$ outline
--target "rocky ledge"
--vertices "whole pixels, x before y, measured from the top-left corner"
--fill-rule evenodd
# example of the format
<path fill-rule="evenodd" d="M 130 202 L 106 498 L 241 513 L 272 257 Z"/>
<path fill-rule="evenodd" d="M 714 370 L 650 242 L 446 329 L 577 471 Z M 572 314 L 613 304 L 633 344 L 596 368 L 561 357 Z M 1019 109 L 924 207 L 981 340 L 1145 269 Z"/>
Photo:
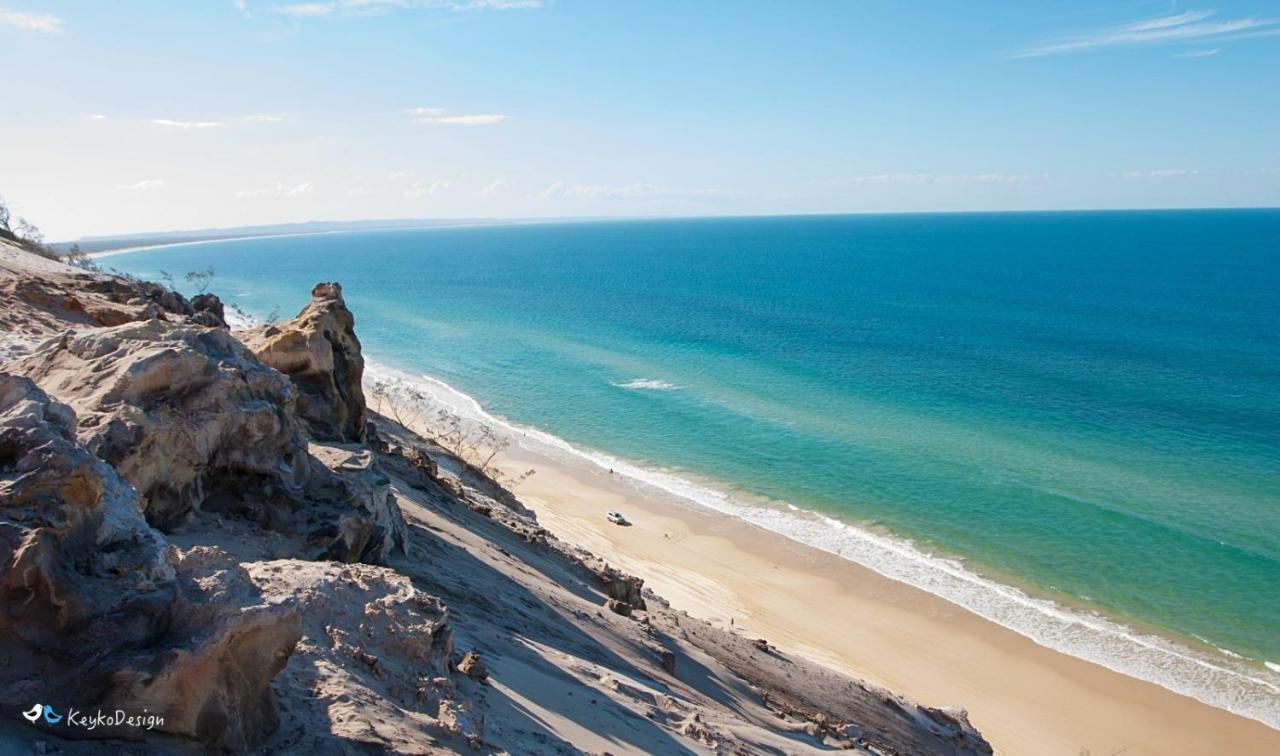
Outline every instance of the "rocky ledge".
<path fill-rule="evenodd" d="M 90 273 L 32 258 L 6 245 L 0 259 L 0 705 L 13 714 L 0 723 L 0 752 L 97 753 L 107 746 L 133 753 L 253 752 L 262 753 L 802 753 L 840 749 L 883 754 L 984 754 L 992 751 L 960 711 L 927 708 L 674 610 L 632 577 L 549 535 L 510 492 L 455 456 L 365 408 L 361 346 L 339 284 L 318 284 L 308 305 L 293 320 L 232 334 L 214 294 L 188 299 L 159 285 Z M 127 721 L 88 729 L 54 716 L 29 725 L 16 716 L 37 704 L 153 716 L 148 726 Z"/>

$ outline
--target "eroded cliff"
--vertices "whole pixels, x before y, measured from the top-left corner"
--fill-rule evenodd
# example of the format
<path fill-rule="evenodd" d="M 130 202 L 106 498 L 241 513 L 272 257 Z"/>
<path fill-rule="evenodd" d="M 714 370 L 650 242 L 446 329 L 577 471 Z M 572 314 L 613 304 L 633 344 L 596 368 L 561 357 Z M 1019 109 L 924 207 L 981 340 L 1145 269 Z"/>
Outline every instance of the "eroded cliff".
<path fill-rule="evenodd" d="M 837 749 L 882 753 L 989 754 L 990 748 L 959 711 L 932 710 L 673 610 L 639 581 L 548 535 L 510 492 L 441 448 L 366 410 L 355 321 L 337 284 L 319 284 L 309 305 L 291 321 L 236 334 L 227 331 L 216 296 L 190 301 L 164 288 L 25 259 L 9 250 L 0 257 L 0 668 L 0 705 L 15 713 L 38 702 L 158 713 L 165 723 L 153 730 L 125 726 L 88 731 L 43 721 L 0 724 L 0 746 L 94 753 L 100 739 L 132 741 L 135 752 L 245 751 L 312 754 L 477 752 L 486 753 L 797 753 Z"/>

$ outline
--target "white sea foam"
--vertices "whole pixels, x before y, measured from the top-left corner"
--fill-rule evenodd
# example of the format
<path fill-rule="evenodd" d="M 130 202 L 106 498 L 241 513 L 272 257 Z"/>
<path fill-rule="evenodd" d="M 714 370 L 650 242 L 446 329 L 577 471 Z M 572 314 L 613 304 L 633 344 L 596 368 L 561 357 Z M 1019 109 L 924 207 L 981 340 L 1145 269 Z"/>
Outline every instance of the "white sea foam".
<path fill-rule="evenodd" d="M 637 378 L 626 382 L 611 384 L 617 387 L 626 389 L 639 390 L 671 391 L 680 389 L 682 387 L 663 380 L 641 378 Z"/>
<path fill-rule="evenodd" d="M 1230 658 L 1136 630 L 1100 614 L 1066 607 L 979 575 L 956 560 L 926 553 L 906 539 L 885 535 L 787 504 L 774 505 L 696 482 L 665 470 L 653 469 L 589 449 L 579 448 L 551 434 L 512 423 L 487 413 L 475 399 L 434 378 L 410 374 L 369 361 L 366 377 L 395 377 L 412 382 L 436 404 L 459 415 L 469 422 L 484 422 L 509 434 L 514 444 L 565 462 L 587 463 L 629 480 L 645 493 L 678 503 L 692 504 L 733 516 L 794 540 L 853 561 L 883 575 L 930 592 L 1047 647 L 1162 686 L 1170 690 L 1280 729 L 1280 665 L 1264 661 L 1264 669 L 1247 659 Z"/>

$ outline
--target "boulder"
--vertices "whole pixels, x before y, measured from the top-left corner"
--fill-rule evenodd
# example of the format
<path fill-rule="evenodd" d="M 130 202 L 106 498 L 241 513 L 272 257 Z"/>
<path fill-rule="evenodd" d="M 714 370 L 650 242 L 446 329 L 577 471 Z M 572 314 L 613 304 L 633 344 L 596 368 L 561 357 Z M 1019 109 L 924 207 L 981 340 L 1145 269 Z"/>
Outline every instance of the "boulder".
<path fill-rule="evenodd" d="M 631 609 L 642 610 L 647 608 L 642 593 L 644 579 L 626 574 L 606 564 L 587 564 L 598 580 L 605 595 L 610 599 L 627 604 Z"/>
<path fill-rule="evenodd" d="M 307 505 L 302 512 L 310 557 L 347 563 L 358 562 L 381 565 L 394 553 L 407 554 L 408 529 L 398 504 L 391 495 L 390 478 L 376 467 L 374 454 L 365 447 L 314 444 L 309 447 L 313 468 L 306 491 Z"/>
<path fill-rule="evenodd" d="M 316 439 L 324 441 L 363 441 L 366 419 L 366 406 L 362 383 L 364 364 L 360 343 L 354 332 L 354 317 L 343 300 L 341 286 L 336 283 L 319 283 L 312 289 L 312 301 L 293 319 L 282 323 L 265 325 L 242 333 L 241 338 L 263 362 L 288 375 L 299 388 L 298 411 Z"/>
<path fill-rule="evenodd" d="M 278 754 L 423 754 L 467 752 L 458 744 L 451 748 L 435 718 L 454 718 L 466 702 L 455 703 L 449 677 L 453 647 L 449 612 L 440 600 L 414 587 L 416 580 L 387 568 L 361 564 L 274 560 L 246 563 L 245 568 L 269 602 L 297 605 L 303 620 L 303 638 L 273 687 L 280 694 L 284 721 L 275 736 L 263 746 L 263 752 Z"/>
<path fill-rule="evenodd" d="M 294 414 L 295 388 L 285 376 L 261 363 L 226 330 L 152 320 L 54 338 L 11 366 L 72 406 L 79 416 L 77 435 L 90 451 L 113 466 L 140 494 L 148 522 L 165 531 L 178 526 L 195 507 L 242 516 L 272 528 L 288 529 L 309 470 L 301 425 Z"/>
<path fill-rule="evenodd" d="M 459 662 L 457 667 L 458 671 L 472 679 L 481 682 L 487 680 L 488 676 L 488 671 L 478 652 L 471 650 L 466 653 Z"/>
<path fill-rule="evenodd" d="M 225 308 L 219 297 L 210 293 L 201 293 L 193 297 L 190 301 L 193 312 L 190 318 L 191 322 L 210 327 L 229 328 L 225 318 Z"/>
<path fill-rule="evenodd" d="M 212 749 L 252 749 L 278 721 L 269 681 L 284 666 L 301 632 L 296 610 L 284 605 L 267 606 L 233 560 L 211 548 L 183 554 L 168 546 L 163 536 L 145 522 L 137 493 L 110 467 L 75 440 L 76 419 L 71 407 L 53 401 L 30 380 L 0 372 L 0 706 L 10 710 L 25 709 L 35 701 L 74 706 L 84 712 L 104 711 L 163 717 L 157 730 L 199 740 Z M 59 736 L 90 738 L 140 738 L 146 731 L 126 723 L 93 729 L 58 728 Z"/>

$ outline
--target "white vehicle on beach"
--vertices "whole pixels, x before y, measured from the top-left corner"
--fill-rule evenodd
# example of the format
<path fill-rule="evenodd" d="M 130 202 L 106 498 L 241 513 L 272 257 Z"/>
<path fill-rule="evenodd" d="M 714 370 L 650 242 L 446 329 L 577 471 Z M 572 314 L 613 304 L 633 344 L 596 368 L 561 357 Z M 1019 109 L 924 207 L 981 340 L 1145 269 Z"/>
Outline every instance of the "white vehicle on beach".
<path fill-rule="evenodd" d="M 630 524 L 624 516 L 620 512 L 614 511 L 610 511 L 606 513 L 606 519 L 615 524 L 620 525 L 628 525 Z"/>

